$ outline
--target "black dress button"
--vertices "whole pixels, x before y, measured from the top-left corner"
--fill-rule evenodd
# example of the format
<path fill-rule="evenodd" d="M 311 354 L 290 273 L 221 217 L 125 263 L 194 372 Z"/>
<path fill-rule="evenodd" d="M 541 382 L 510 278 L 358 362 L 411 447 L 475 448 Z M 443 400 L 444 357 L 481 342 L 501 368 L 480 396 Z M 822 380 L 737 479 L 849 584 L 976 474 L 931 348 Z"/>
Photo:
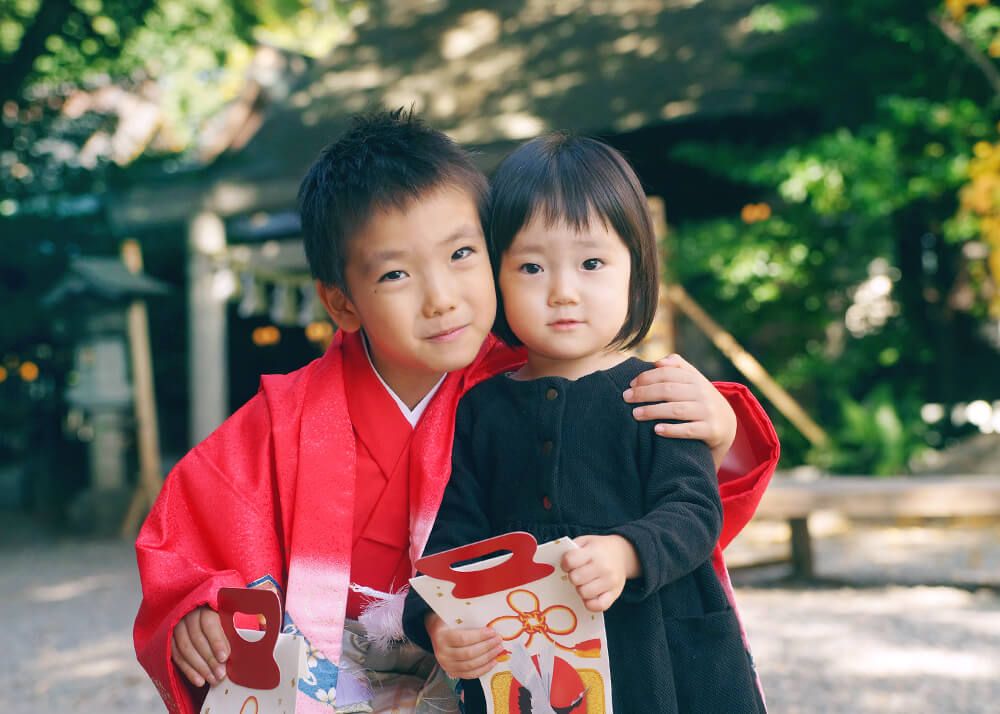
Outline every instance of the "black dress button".
<path fill-rule="evenodd" d="M 554 388 L 550 388 L 546 391 L 545 396 L 547 400 L 555 400 L 558 396 L 558 391 Z"/>
<path fill-rule="evenodd" d="M 549 455 L 553 448 L 553 441 L 544 441 L 541 446 L 542 453 L 545 455 Z"/>

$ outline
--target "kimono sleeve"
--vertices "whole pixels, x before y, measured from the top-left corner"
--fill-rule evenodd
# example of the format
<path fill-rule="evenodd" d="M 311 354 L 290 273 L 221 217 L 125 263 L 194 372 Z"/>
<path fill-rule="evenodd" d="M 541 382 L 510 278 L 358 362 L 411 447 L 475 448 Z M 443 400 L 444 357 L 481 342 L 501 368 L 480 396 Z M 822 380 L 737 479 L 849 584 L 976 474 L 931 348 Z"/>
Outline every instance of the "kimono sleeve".
<path fill-rule="evenodd" d="M 460 402 L 457 413 L 451 472 L 424 554 L 430 555 L 485 539 L 491 535 L 489 520 L 486 510 L 487 489 L 484 469 L 478 467 L 474 458 L 473 415 L 472 399 L 467 398 Z M 426 650 L 432 652 L 432 645 L 424 624 L 425 617 L 432 608 L 411 588 L 406 599 L 403 618 L 404 630 L 408 638 Z"/>
<path fill-rule="evenodd" d="M 279 582 L 284 581 L 274 480 L 273 447 L 268 406 L 260 393 L 183 458 L 171 472 L 135 543 L 143 597 L 134 627 L 134 639 L 138 659 L 152 679 L 170 712 L 196 712 L 202 692 L 191 686 L 171 661 L 171 635 L 179 619 L 201 605 L 217 608 L 217 592 L 222 587 L 246 587 L 250 581 L 269 574 Z"/>
<path fill-rule="evenodd" d="M 720 546 L 724 548 L 739 534 L 753 516 L 777 466 L 780 456 L 780 445 L 772 423 L 761 405 L 746 386 L 737 383 L 717 382 L 713 384 L 729 402 L 737 417 L 737 433 L 733 444 L 718 472 L 719 491 L 723 506 L 723 526 L 719 541 Z"/>

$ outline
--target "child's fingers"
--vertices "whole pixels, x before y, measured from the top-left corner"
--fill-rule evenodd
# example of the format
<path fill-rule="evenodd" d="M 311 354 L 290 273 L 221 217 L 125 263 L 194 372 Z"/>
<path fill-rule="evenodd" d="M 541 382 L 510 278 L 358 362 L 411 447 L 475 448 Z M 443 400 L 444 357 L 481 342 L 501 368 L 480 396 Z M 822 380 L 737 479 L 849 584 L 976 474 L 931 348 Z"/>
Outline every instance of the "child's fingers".
<path fill-rule="evenodd" d="M 654 383 L 632 387 L 625 390 L 622 395 L 624 401 L 631 403 L 654 403 L 686 400 L 691 393 L 691 385 L 675 382 L 661 382 Z"/>
<path fill-rule="evenodd" d="M 439 636 L 443 645 L 454 650 L 459 650 L 467 647 L 490 643 L 496 644 L 499 640 L 499 636 L 491 628 L 447 628 L 442 630 Z"/>
<path fill-rule="evenodd" d="M 656 361 L 655 364 L 659 367 L 670 367 L 683 369 L 686 368 L 694 370 L 691 364 L 680 355 L 676 353 L 673 353 Z"/>
<path fill-rule="evenodd" d="M 450 649 L 448 655 L 452 660 L 468 662 L 478 661 L 484 657 L 488 657 L 494 652 L 501 648 L 499 637 L 485 640 L 464 646 Z"/>
<path fill-rule="evenodd" d="M 566 572 L 571 583 L 577 588 L 581 585 L 594 579 L 597 575 L 596 569 L 590 561 L 585 562 L 587 563 Z"/>
<path fill-rule="evenodd" d="M 630 383 L 631 387 L 649 386 L 658 383 L 695 383 L 704 377 L 695 369 L 685 362 L 674 362 L 669 360 L 658 362 L 656 366 L 639 373 Z"/>
<path fill-rule="evenodd" d="M 213 684 L 225 677 L 225 667 L 217 661 L 211 645 L 201 627 L 197 626 L 192 626 L 187 629 L 187 633 L 190 638 L 192 644 L 211 672 L 214 677 L 205 677 Z"/>
<path fill-rule="evenodd" d="M 487 663 L 475 668 L 467 669 L 460 673 L 456 673 L 455 678 L 462 679 L 475 679 L 481 676 L 490 670 L 494 665 L 495 655 Z"/>
<path fill-rule="evenodd" d="M 202 631 L 209 643 L 216 660 L 220 663 L 224 663 L 228 658 L 230 650 L 230 646 L 221 624 L 221 620 L 219 614 L 213 610 L 205 608 L 201 612 L 200 619 Z"/>
<path fill-rule="evenodd" d="M 493 665 L 497 657 L 503 650 L 502 646 L 493 645 L 484 651 L 479 653 L 475 656 L 459 656 L 448 658 L 452 664 L 450 669 L 460 678 L 473 679 L 488 671 Z"/>
<path fill-rule="evenodd" d="M 611 606 L 616 598 L 613 593 L 609 591 L 605 591 L 596 597 L 584 600 L 584 605 L 589 611 L 596 612 L 604 612 Z"/>
<path fill-rule="evenodd" d="M 590 561 L 591 555 L 583 547 L 587 543 L 583 539 L 587 537 L 576 538 L 577 545 L 582 547 L 567 552 L 563 556 L 561 562 L 561 566 L 564 572 L 571 573 L 575 570 L 585 565 Z"/>
<path fill-rule="evenodd" d="M 191 681 L 200 687 L 206 682 L 213 682 L 214 676 L 209 667 L 192 642 L 185 619 L 182 619 L 174 629 L 173 650 L 175 661 L 183 661 L 194 671 L 198 678 Z"/>
<path fill-rule="evenodd" d="M 575 587 L 583 602 L 597 598 L 608 590 L 610 585 L 604 578 L 598 577 Z"/>
<path fill-rule="evenodd" d="M 705 441 L 713 435 L 709 425 L 706 421 L 689 421 L 691 422 L 671 423 L 665 423 L 657 424 L 654 428 L 655 433 L 660 436 L 671 438 L 675 438 Z"/>
<path fill-rule="evenodd" d="M 205 683 L 204 678 L 192 667 L 187 662 L 183 657 L 179 655 L 176 645 L 176 643 L 172 643 L 172 660 L 184 676 L 193 684 L 197 687 L 202 687 Z"/>

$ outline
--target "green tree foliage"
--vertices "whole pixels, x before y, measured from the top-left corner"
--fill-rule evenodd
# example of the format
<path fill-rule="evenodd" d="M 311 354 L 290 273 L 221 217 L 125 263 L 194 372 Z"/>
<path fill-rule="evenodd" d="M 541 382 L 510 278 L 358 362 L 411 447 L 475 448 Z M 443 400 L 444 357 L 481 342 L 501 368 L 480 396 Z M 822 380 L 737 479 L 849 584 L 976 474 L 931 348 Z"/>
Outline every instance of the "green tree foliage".
<path fill-rule="evenodd" d="M 729 140 L 683 145 L 676 156 L 744 186 L 748 204 L 742 214 L 682 225 L 676 243 L 678 276 L 727 324 L 749 326 L 738 334 L 833 435 L 833 447 L 813 452 L 789 424 L 780 424 L 789 464 L 806 460 L 843 472 L 898 474 L 921 449 L 942 446 L 954 432 L 947 423 L 925 425 L 920 416 L 921 405 L 1000 397 L 997 345 L 987 340 L 988 306 L 999 275 L 988 274 L 989 244 L 981 241 L 978 218 L 959 208 L 959 192 L 968 189 L 971 161 L 997 138 L 998 86 L 995 82 L 1000 10 L 984 2 L 914 2 L 910 0 L 832 0 L 815 2 L 776 2 L 759 5 L 747 20 L 759 32 L 784 32 L 795 38 L 777 55 L 762 54 L 755 62 L 786 83 L 788 105 L 810 110 L 806 127 L 763 146 Z"/>

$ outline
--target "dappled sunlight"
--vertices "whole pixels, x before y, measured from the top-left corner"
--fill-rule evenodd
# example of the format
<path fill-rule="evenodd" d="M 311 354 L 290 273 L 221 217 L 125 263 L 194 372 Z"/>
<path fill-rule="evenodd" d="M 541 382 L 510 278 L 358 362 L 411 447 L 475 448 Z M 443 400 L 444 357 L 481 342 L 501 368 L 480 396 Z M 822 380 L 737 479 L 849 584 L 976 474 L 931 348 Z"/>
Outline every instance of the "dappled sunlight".
<path fill-rule="evenodd" d="M 835 665 L 842 673 L 860 677 L 877 678 L 888 676 L 939 676 L 954 679 L 992 679 L 1000 676 L 1000 663 L 995 655 L 965 653 L 951 649 L 928 647 L 921 648 L 908 645 L 904 647 L 895 647 L 876 642 L 854 642 L 857 646 L 852 652 L 844 654 Z"/>
<path fill-rule="evenodd" d="M 752 77 L 738 55 L 744 51 L 745 19 L 755 5 L 751 0 L 733 0 L 715 5 L 694 0 L 534 0 L 475 9 L 442 2 L 407 1 L 375 5 L 366 21 L 353 26 L 354 36 L 305 73 L 290 91 L 290 111 L 277 111 L 223 174 L 258 162 L 269 163 L 272 145 L 293 146 L 302 154 L 285 162 L 297 178 L 317 150 L 342 128 L 350 114 L 374 106 L 412 106 L 461 143 L 483 147 L 521 140 L 555 128 L 591 133 L 635 130 L 651 124 L 703 113 L 707 116 L 747 111 L 755 105 L 767 85 Z"/>
<path fill-rule="evenodd" d="M 737 589 L 737 601 L 749 635 L 759 673 L 777 711 L 792 714 L 820 711 L 910 712 L 981 711 L 975 703 L 988 696 L 1000 676 L 1000 664 L 990 635 L 1000 624 L 1000 603 L 991 591 L 971 592 L 944 587 L 892 587 L 857 589 Z M 943 700 L 957 706 L 953 709 L 939 706 Z"/>
<path fill-rule="evenodd" d="M 443 33 L 441 39 L 441 56 L 447 60 L 454 60 L 464 57 L 482 46 L 496 42 L 500 35 L 501 21 L 497 13 L 486 10 L 474 10 L 461 15 L 456 25 Z"/>
<path fill-rule="evenodd" d="M 70 681 L 106 678 L 126 673 L 135 673 L 139 667 L 135 657 L 130 638 L 126 636 L 106 636 L 78 647 L 61 648 L 57 650 L 46 649 L 21 661 L 21 667 L 24 672 L 32 677 L 44 682 L 46 688 L 57 687 Z"/>
<path fill-rule="evenodd" d="M 86 595 L 95 591 L 120 584 L 120 577 L 112 575 L 91 575 L 50 585 L 39 586 L 26 590 L 24 594 L 27 600 L 42 603 L 50 603 L 67 601 Z"/>

